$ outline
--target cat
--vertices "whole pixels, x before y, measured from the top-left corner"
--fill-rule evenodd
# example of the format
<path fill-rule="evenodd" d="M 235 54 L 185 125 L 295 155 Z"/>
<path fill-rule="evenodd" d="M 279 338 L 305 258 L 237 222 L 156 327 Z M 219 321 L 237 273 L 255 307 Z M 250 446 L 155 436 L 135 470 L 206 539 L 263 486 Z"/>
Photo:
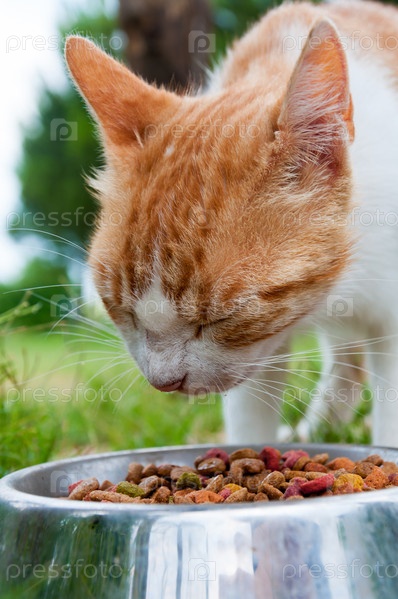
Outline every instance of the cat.
<path fill-rule="evenodd" d="M 286 4 L 270 11 L 239 40 L 235 42 L 198 95 L 180 95 L 150 86 L 86 39 L 73 35 L 66 42 L 66 59 L 71 75 L 99 126 L 107 165 L 90 182 L 103 207 L 91 245 L 90 262 L 96 286 L 108 313 L 121 332 L 127 346 L 147 380 L 160 391 L 194 394 L 213 392 L 225 394 L 226 436 L 231 443 L 267 443 L 276 439 L 290 340 L 299 329 L 320 329 L 325 356 L 320 388 L 341 396 L 348 392 L 350 382 L 343 369 L 348 365 L 373 386 L 373 443 L 398 446 L 398 236 L 396 219 L 398 204 L 398 9 L 371 2 L 346 2 L 320 5 L 305 3 Z M 323 409 L 320 397 L 310 409 L 310 424 Z M 356 352 L 363 361 L 354 363 Z"/>

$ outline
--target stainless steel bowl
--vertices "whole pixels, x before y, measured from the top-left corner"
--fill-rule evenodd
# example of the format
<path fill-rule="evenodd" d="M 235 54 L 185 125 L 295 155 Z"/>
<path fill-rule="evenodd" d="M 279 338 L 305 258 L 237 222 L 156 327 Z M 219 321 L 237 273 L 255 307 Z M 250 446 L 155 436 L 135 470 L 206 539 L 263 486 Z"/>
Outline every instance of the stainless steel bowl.
<path fill-rule="evenodd" d="M 398 599 L 398 488 L 351 495 L 311 499 L 294 502 L 192 506 L 186 505 L 132 505 L 73 502 L 55 498 L 64 493 L 69 483 L 89 476 L 116 481 L 125 478 L 128 462 L 191 464 L 208 446 L 180 447 L 110 453 L 59 461 L 24 469 L 4 477 L 0 482 L 0 598 L 5 599 L 24 597 L 31 599 L 85 599 L 89 597 L 111 599 Z M 398 462 L 398 450 L 360 446 L 287 444 L 277 446 L 283 450 L 300 447 L 312 454 L 327 451 L 333 458 L 343 454 L 356 460 L 376 452 L 388 460 Z M 224 447 L 229 453 L 237 447 Z"/>

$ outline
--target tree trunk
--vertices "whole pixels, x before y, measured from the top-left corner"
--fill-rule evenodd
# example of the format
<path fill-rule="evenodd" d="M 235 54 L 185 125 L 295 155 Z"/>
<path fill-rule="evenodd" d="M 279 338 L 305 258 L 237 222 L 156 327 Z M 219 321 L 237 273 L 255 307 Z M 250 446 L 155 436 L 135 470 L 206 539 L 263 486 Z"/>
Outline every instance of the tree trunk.
<path fill-rule="evenodd" d="M 215 36 L 211 33 L 212 21 L 208 0 L 119 0 L 119 16 L 121 26 L 128 38 L 125 54 L 128 63 L 132 70 L 144 77 L 147 81 L 179 89 L 184 88 L 190 84 L 199 84 L 203 81 L 210 56 L 214 52 Z"/>

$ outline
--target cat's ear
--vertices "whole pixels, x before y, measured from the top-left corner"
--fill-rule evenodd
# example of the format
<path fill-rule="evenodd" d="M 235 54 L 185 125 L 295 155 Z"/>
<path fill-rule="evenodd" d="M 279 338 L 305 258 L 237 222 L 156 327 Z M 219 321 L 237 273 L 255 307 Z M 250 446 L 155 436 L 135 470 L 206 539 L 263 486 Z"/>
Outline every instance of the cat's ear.
<path fill-rule="evenodd" d="M 162 89 L 158 89 L 146 83 L 121 64 L 98 48 L 95 44 L 84 38 L 76 36 L 72 36 L 67 39 L 65 49 L 65 57 L 72 76 L 81 94 L 86 101 L 95 118 L 100 125 L 106 145 L 138 147 L 144 142 L 147 131 L 153 136 L 158 125 L 165 121 L 166 115 L 175 111 L 178 107 L 181 100 L 177 95 Z"/>
<path fill-rule="evenodd" d="M 328 150 L 336 149 L 336 145 L 346 140 L 352 141 L 354 137 L 353 110 L 349 87 L 347 62 L 344 50 L 334 25 L 329 20 L 322 20 L 314 26 L 310 33 L 290 80 L 286 94 L 283 100 L 278 122 L 279 131 L 284 131 L 291 137 L 293 144 L 301 145 L 303 151 L 314 151 L 320 156 L 327 156 Z"/>

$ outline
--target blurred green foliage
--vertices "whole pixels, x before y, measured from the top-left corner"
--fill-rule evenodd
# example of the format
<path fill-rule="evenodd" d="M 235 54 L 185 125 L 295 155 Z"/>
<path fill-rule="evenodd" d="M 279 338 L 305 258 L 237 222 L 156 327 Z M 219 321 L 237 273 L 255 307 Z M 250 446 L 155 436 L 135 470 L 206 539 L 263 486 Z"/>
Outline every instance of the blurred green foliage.
<path fill-rule="evenodd" d="M 273 0 L 248 0 L 244 2 L 240 0 L 212 0 L 214 19 L 214 28 L 216 35 L 216 39 L 217 51 L 223 53 L 226 47 L 232 40 L 241 36 L 249 26 L 259 19 L 266 11 L 281 3 Z"/>
<path fill-rule="evenodd" d="M 97 205 L 86 188 L 82 174 L 88 174 L 102 163 L 101 154 L 93 123 L 78 93 L 68 81 L 64 89 L 56 91 L 46 87 L 42 89 L 38 117 L 25 132 L 22 151 L 22 158 L 17 172 L 21 183 L 21 206 L 10 227 L 10 233 L 17 237 L 36 235 L 44 246 L 54 247 L 57 236 L 68 239 L 72 243 L 68 246 L 67 257 L 53 256 L 57 260 L 68 265 L 68 256 L 81 256 L 81 248 L 86 245 L 95 220 Z M 114 55 L 113 47 L 120 47 L 122 43 L 121 35 L 117 31 L 116 15 L 110 17 L 98 11 L 102 4 L 97 2 L 97 13 L 89 14 L 80 14 L 74 22 L 65 23 L 61 28 L 60 33 L 62 40 L 69 33 L 79 33 L 91 38 L 106 51 Z"/>
<path fill-rule="evenodd" d="M 0 284 L 0 325 L 5 318 L 5 314 L 12 314 L 12 325 L 13 329 L 23 326 L 48 326 L 52 323 L 64 318 L 69 311 L 74 309 L 77 304 L 77 297 L 81 295 L 80 285 L 70 283 L 67 270 L 65 264 L 36 257 L 27 264 L 18 278 L 10 283 L 6 284 Z M 24 306 L 30 306 L 30 309 L 21 311 L 22 301 Z"/>
<path fill-rule="evenodd" d="M 10 388 L 18 392 L 20 387 L 15 366 L 5 350 L 4 341 L 15 326 L 15 322 L 28 317 L 36 308 L 27 306 L 26 301 L 2 314 L 0 318 L 0 470 L 0 477 L 11 471 L 33 464 L 47 461 L 52 453 L 59 424 L 47 405 L 26 404 L 21 402 L 8 402 Z"/>

